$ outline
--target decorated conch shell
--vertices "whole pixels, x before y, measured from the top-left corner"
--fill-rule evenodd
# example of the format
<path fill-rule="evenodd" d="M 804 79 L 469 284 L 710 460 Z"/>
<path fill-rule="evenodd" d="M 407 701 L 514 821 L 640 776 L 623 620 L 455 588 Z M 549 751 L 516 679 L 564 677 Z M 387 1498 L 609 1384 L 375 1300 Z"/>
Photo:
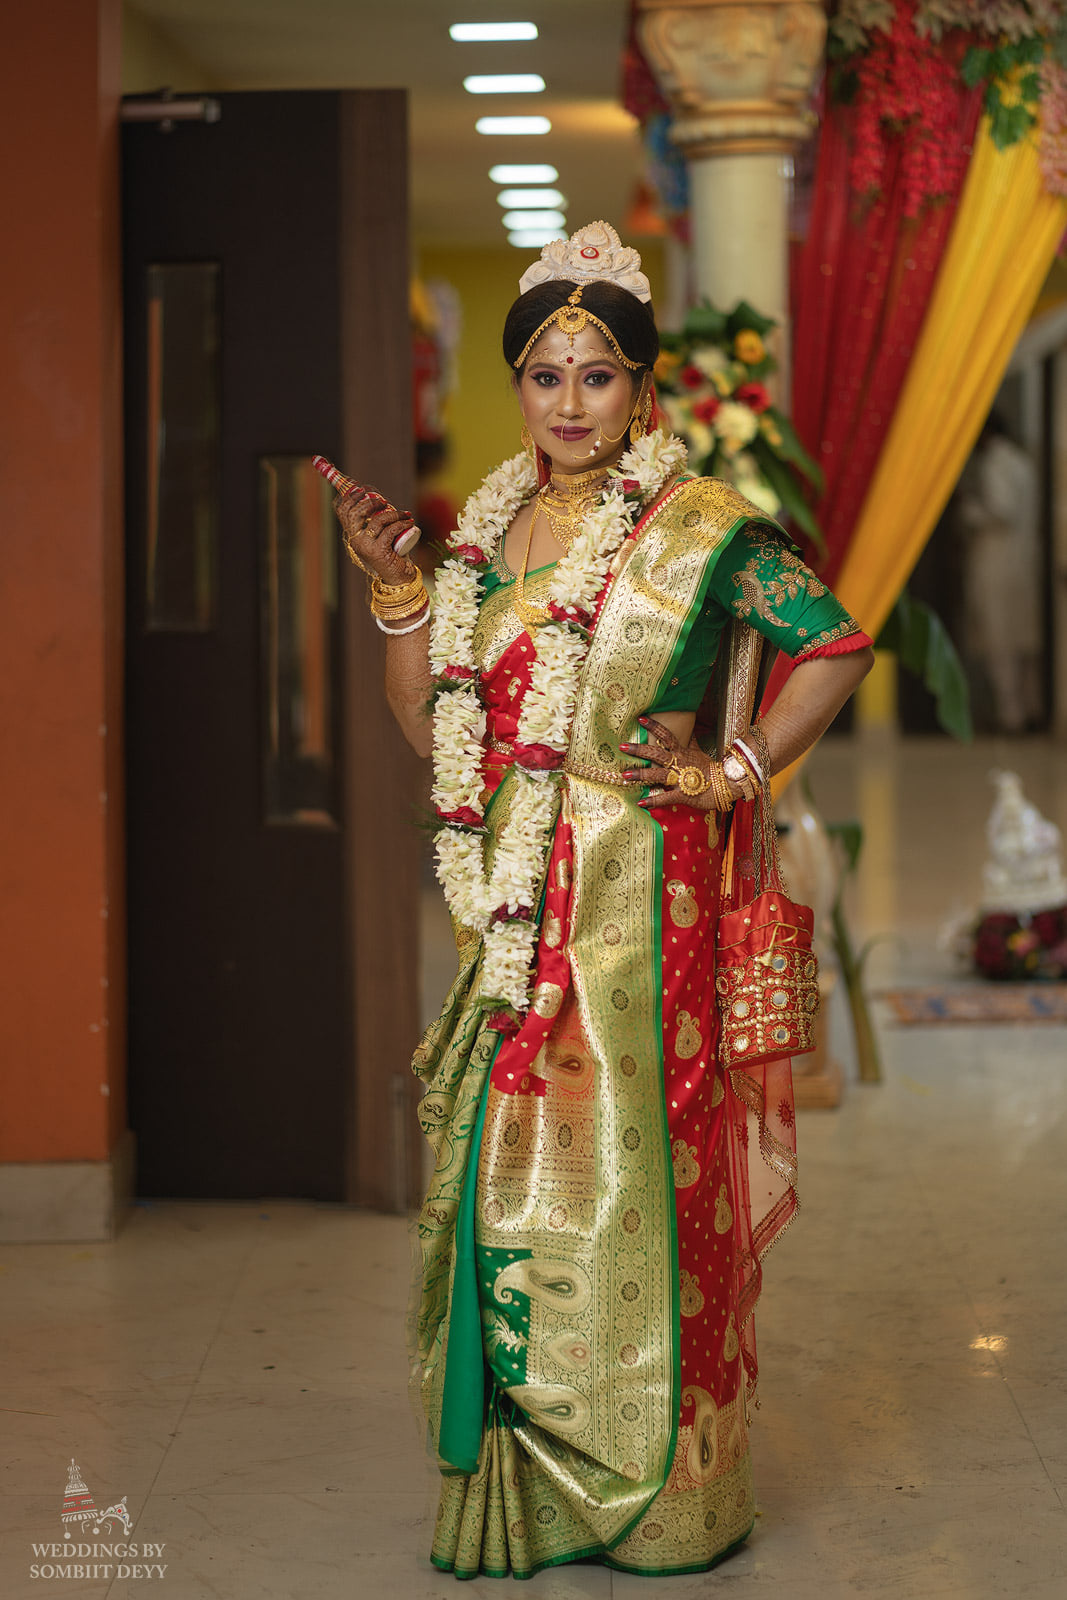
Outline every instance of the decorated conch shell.
<path fill-rule="evenodd" d="M 641 271 L 641 257 L 635 249 L 624 246 L 614 228 L 603 221 L 596 221 L 576 231 L 569 240 L 558 239 L 543 247 L 540 259 L 523 274 L 519 284 L 520 294 L 550 280 L 566 280 L 581 284 L 604 280 L 613 282 L 643 302 L 651 301 L 651 291 L 648 279 Z"/>

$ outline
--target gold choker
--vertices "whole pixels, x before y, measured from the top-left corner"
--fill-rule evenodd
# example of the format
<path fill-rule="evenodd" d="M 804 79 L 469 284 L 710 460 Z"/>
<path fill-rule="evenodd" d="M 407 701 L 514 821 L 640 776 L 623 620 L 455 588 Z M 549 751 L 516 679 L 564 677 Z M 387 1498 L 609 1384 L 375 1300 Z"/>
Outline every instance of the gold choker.
<path fill-rule="evenodd" d="M 607 481 L 607 474 L 602 470 L 576 475 L 565 486 L 553 478 L 539 492 L 537 505 L 547 519 L 554 538 L 568 551 L 579 533 L 588 515 L 598 502 L 601 490 Z"/>

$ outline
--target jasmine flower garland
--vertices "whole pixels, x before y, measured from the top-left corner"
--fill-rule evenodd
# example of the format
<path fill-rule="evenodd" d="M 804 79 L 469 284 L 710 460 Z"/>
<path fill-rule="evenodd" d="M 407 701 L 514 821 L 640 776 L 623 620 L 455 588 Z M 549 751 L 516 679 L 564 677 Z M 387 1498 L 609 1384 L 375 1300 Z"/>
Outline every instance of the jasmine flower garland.
<path fill-rule="evenodd" d="M 538 489 L 536 469 L 524 453 L 501 464 L 467 502 L 447 543 L 452 554 L 440 569 L 430 636 L 430 662 L 438 687 L 433 729 L 433 803 L 444 826 L 435 834 L 436 868 L 450 912 L 459 923 L 482 936 L 484 945 L 478 992 L 482 1004 L 511 1013 L 513 1027 L 527 1011 L 530 976 L 539 930 L 536 911 L 559 804 L 559 772 L 566 756 L 595 605 L 607 579 L 612 558 L 633 528 L 637 516 L 685 465 L 686 451 L 682 441 L 659 432 L 641 438 L 621 459 L 571 547 L 556 566 L 548 592 L 549 620 L 532 635 L 536 656 L 518 724 L 515 751 L 518 783 L 487 874 L 483 807 L 486 718 L 477 690 L 473 638 L 484 587 L 482 576 L 519 509 Z"/>

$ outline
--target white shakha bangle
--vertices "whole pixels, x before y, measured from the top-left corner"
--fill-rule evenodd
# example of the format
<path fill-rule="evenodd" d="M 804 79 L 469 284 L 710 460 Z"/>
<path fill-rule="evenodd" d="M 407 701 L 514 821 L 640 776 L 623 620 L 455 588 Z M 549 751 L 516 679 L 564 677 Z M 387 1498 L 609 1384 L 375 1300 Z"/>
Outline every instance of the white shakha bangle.
<path fill-rule="evenodd" d="M 406 635 L 416 631 L 429 621 L 429 607 L 427 607 L 415 622 L 403 627 L 394 627 L 388 626 L 376 615 L 374 619 L 378 628 L 387 635 L 398 636 Z"/>

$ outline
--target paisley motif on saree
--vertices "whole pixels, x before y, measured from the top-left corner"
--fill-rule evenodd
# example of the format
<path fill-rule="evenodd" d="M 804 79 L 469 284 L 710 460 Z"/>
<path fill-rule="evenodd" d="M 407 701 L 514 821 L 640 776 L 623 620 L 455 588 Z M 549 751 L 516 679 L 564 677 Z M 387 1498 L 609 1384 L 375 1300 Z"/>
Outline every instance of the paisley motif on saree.
<path fill-rule="evenodd" d="M 620 575 L 607 588 L 585 665 L 542 904 L 533 1005 L 519 1034 L 501 1041 L 469 1003 L 481 946 L 467 945 L 442 1017 L 427 1031 L 414 1065 L 429 1086 L 420 1113 L 438 1161 L 420 1221 L 424 1275 L 416 1327 L 419 1379 L 444 1478 L 432 1560 L 456 1575 L 530 1573 L 545 1565 L 592 1555 L 632 1572 L 706 1569 L 746 1536 L 753 1516 L 736 1268 L 748 1244 L 737 1223 L 749 1198 L 725 1134 L 745 1122 L 745 1109 L 718 1064 L 710 952 L 719 878 L 705 818 L 682 806 L 648 814 L 630 791 L 576 773 L 622 773 L 621 741 L 641 738 L 637 723 L 670 678 L 721 552 L 737 524 L 759 515 L 726 484 L 700 479 L 680 485 L 645 519 Z M 508 619 L 505 593 L 497 589 L 485 602 L 476 642 L 491 733 L 505 746 L 524 686 L 530 639 Z M 486 781 L 499 784 L 487 811 L 491 850 L 511 789 L 505 757 L 489 755 Z"/>

